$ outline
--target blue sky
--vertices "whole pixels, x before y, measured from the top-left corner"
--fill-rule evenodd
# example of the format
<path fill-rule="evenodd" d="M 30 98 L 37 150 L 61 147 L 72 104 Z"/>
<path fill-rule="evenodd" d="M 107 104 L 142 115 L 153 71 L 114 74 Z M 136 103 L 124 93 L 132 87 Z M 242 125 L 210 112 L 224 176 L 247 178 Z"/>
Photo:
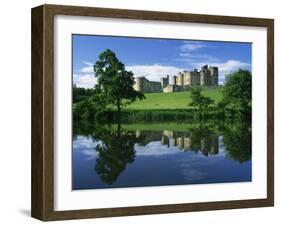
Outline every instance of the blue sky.
<path fill-rule="evenodd" d="M 175 75 L 179 72 L 185 70 L 192 70 L 195 68 L 200 69 L 203 65 L 207 64 L 211 66 L 218 66 L 219 70 L 219 82 L 223 85 L 225 75 L 240 68 L 251 70 L 252 58 L 252 45 L 249 43 L 225 42 L 185 40 L 158 39 L 150 38 L 137 38 L 119 37 L 105 36 L 83 35 L 73 35 L 73 80 L 76 85 L 80 87 L 90 88 L 95 86 L 96 80 L 93 71 L 93 65 L 98 59 L 99 54 L 105 50 L 110 49 L 115 52 L 117 56 L 125 65 L 127 70 L 132 71 L 136 77 L 144 76 L 153 81 L 160 81 L 160 78 L 167 75 Z"/>

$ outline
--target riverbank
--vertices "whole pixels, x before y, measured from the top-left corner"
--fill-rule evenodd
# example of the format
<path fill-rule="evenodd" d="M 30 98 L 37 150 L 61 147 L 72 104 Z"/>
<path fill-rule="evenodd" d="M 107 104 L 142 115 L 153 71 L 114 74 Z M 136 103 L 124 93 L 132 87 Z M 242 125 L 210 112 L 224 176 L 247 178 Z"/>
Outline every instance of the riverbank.
<path fill-rule="evenodd" d="M 199 120 L 203 119 L 208 120 L 214 120 L 218 118 L 220 113 L 214 106 L 213 108 L 209 108 L 207 112 L 201 113 L 198 109 L 194 108 L 184 109 L 169 109 L 155 110 L 151 109 L 147 110 L 124 110 L 121 114 L 121 122 L 124 123 L 151 122 L 166 122 L 170 121 L 185 122 L 191 122 L 195 120 Z M 112 112 L 114 117 L 112 118 L 116 118 L 117 112 Z"/>

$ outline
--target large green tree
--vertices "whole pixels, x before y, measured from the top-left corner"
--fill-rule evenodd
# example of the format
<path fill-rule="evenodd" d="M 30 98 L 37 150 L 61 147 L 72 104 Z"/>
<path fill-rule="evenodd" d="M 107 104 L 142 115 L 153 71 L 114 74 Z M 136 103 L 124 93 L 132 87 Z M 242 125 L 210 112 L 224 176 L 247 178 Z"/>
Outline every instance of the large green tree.
<path fill-rule="evenodd" d="M 118 112 L 119 118 L 122 106 L 122 105 L 144 98 L 144 95 L 140 92 L 134 90 L 133 86 L 135 81 L 132 72 L 126 70 L 124 64 L 120 61 L 118 59 L 115 53 L 108 49 L 101 53 L 98 60 L 94 66 L 94 72 L 97 79 L 97 87 L 103 93 L 105 97 L 104 101 L 108 104 L 112 104 L 116 106 Z"/>
<path fill-rule="evenodd" d="M 225 84 L 222 90 L 223 95 L 223 99 L 221 104 L 226 110 L 231 111 L 235 113 L 240 117 L 246 117 L 244 116 L 250 117 L 251 111 L 252 88 L 252 77 L 251 73 L 247 70 L 243 70 L 239 69 L 239 70 L 227 76 Z"/>

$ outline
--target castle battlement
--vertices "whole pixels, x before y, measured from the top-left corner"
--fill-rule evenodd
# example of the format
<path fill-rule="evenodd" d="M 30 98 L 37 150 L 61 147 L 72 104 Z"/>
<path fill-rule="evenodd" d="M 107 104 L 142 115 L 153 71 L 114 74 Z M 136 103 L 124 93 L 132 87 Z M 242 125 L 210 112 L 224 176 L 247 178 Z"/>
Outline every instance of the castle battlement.
<path fill-rule="evenodd" d="M 209 67 L 207 65 L 202 66 L 200 72 L 196 69 L 189 71 L 185 70 L 180 72 L 176 75 L 172 76 L 171 85 L 169 79 L 169 75 L 160 79 L 160 82 L 150 81 L 143 76 L 135 78 L 134 89 L 145 93 L 160 92 L 172 92 L 183 91 L 186 86 L 198 85 L 203 86 L 218 86 L 218 67 L 213 66 Z"/>

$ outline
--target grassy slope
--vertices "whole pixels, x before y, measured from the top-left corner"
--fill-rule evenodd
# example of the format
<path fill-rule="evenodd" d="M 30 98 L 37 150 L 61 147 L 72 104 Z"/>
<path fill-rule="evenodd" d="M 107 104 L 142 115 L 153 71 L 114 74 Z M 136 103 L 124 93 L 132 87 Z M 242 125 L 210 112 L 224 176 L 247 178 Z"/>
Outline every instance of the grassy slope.
<path fill-rule="evenodd" d="M 163 93 L 155 93 L 145 94 L 146 98 L 146 99 L 139 101 L 137 101 L 125 107 L 127 108 L 124 109 L 137 110 L 161 109 L 186 109 L 191 101 L 190 95 L 190 91 L 185 91 L 185 92 Z M 216 103 L 221 100 L 222 97 L 221 90 L 217 89 L 206 89 L 202 91 L 202 94 L 211 98 L 215 100 Z"/>

